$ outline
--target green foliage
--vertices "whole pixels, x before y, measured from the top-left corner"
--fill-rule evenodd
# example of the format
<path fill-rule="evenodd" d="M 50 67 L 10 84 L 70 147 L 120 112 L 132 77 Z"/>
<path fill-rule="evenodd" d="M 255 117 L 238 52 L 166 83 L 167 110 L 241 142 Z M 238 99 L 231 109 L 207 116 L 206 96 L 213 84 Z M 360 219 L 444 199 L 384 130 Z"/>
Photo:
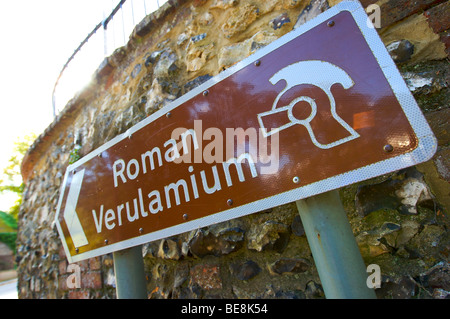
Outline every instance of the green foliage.
<path fill-rule="evenodd" d="M 16 141 L 12 156 L 10 158 L 7 165 L 0 176 L 0 192 L 12 192 L 17 194 L 19 198 L 11 208 L 10 208 L 8 213 L 0 211 L 0 241 L 6 244 L 15 254 L 16 252 L 17 229 L 18 229 L 17 219 L 22 199 L 22 194 L 24 189 L 24 185 L 21 176 L 20 166 L 24 156 L 29 147 L 36 138 L 36 134 L 30 134 Z"/>
<path fill-rule="evenodd" d="M 16 193 L 19 197 L 15 204 L 10 208 L 9 214 L 17 219 L 18 214 L 22 198 L 22 194 L 24 189 L 24 185 L 21 177 L 20 166 L 24 156 L 29 147 L 36 138 L 36 135 L 32 133 L 16 141 L 12 156 L 10 158 L 7 166 L 3 169 L 3 173 L 0 177 L 0 192 L 4 192 L 6 191 Z"/>
<path fill-rule="evenodd" d="M 69 164 L 72 164 L 79 160 L 81 157 L 80 151 L 81 147 L 79 146 L 77 144 L 71 152 L 69 156 Z"/>
<path fill-rule="evenodd" d="M 2 242 L 6 244 L 13 252 L 15 255 L 16 251 L 16 245 L 17 233 L 15 232 L 11 232 L 13 233 L 0 233 L 0 242 Z"/>
<path fill-rule="evenodd" d="M 13 150 L 13 153 L 9 160 L 8 165 L 4 168 L 3 173 L 4 177 L 8 180 L 12 182 L 20 175 L 20 165 L 25 154 L 29 147 L 33 142 L 36 138 L 36 135 L 32 133 L 32 134 L 26 136 L 21 139 L 18 139 L 14 144 L 15 146 Z M 8 189 L 9 185 L 4 186 L 5 179 L 0 179 L 1 183 L 0 182 L 1 187 L 5 190 L 9 190 L 18 192 L 22 190 L 12 188 Z M 20 185 L 14 185 L 12 186 L 20 187 Z"/>
<path fill-rule="evenodd" d="M 14 253 L 15 255 L 15 248 L 16 244 L 17 234 L 16 232 L 18 227 L 16 219 L 10 214 L 0 211 L 0 242 L 2 242 L 6 244 Z"/>
<path fill-rule="evenodd" d="M 7 226 L 15 230 L 18 228 L 17 221 L 12 215 L 2 211 L 0 211 L 0 220 Z"/>

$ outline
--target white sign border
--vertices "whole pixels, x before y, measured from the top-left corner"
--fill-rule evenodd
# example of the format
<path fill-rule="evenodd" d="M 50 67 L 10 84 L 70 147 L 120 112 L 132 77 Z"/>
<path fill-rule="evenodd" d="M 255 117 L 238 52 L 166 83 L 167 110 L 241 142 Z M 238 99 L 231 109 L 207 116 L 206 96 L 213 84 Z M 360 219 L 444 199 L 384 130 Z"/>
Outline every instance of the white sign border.
<path fill-rule="evenodd" d="M 139 245 L 189 231 L 236 218 L 312 196 L 395 171 L 429 160 L 437 150 L 437 142 L 420 109 L 375 29 L 369 26 L 367 13 L 358 1 L 343 1 L 330 9 L 259 50 L 257 52 L 187 93 L 169 105 L 158 111 L 95 150 L 68 167 L 61 188 L 55 221 L 69 263 L 75 262 Z M 394 157 L 304 186 L 260 200 L 194 220 L 185 222 L 168 228 L 115 243 L 109 244 L 99 248 L 71 256 L 60 224 L 58 220 L 68 176 L 72 171 L 124 139 L 128 138 L 135 132 L 169 112 L 210 87 L 228 77 L 302 34 L 343 11 L 347 11 L 351 13 L 379 64 L 382 71 L 393 91 L 409 121 L 418 139 L 418 147 L 411 152 Z"/>

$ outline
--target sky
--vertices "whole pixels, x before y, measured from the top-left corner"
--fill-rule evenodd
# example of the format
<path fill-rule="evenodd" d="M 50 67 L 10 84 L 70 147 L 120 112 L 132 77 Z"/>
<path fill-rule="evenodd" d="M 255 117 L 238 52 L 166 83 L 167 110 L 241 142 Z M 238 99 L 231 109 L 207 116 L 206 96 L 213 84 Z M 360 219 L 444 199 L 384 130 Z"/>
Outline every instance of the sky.
<path fill-rule="evenodd" d="M 52 99 L 52 91 L 59 73 L 69 57 L 92 29 L 109 14 L 120 0 L 15 0 L 1 2 L 0 19 L 0 173 L 12 154 L 15 140 L 31 133 L 40 134 L 53 122 Z M 167 0 L 127 0 L 123 9 L 109 25 L 105 49 L 105 35 L 102 29 L 94 36 L 72 62 L 72 68 L 66 70 L 57 89 L 56 101 L 58 109 L 62 109 L 66 100 L 74 95 L 89 79 L 103 59 L 107 55 L 126 41 L 133 28 L 133 20 L 136 25 L 144 16 L 157 8 L 157 4 L 161 5 Z M 12 197 L 0 193 L 0 210 L 7 210 L 12 204 Z M 79 75 L 74 71 L 82 71 Z"/>

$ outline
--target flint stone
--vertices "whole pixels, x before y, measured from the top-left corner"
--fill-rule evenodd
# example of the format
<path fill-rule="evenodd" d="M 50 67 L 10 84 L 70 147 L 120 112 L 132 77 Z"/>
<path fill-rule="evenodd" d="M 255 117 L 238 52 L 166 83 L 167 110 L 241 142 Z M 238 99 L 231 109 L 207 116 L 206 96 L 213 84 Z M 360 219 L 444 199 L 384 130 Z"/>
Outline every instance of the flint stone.
<path fill-rule="evenodd" d="M 225 46 L 220 49 L 218 56 L 219 68 L 223 69 L 232 65 L 242 60 L 256 51 L 261 48 L 278 38 L 272 33 L 265 31 L 260 31 L 254 35 L 250 38 L 241 42 L 235 43 L 229 46 Z"/>
<path fill-rule="evenodd" d="M 228 39 L 246 30 L 248 26 L 256 20 L 259 15 L 259 9 L 255 6 L 251 4 L 246 4 L 244 5 L 232 10 L 230 14 L 227 18 L 225 24 L 222 25 L 222 30 L 224 34 Z"/>
<path fill-rule="evenodd" d="M 184 282 L 188 279 L 189 275 L 189 269 L 188 265 L 184 264 L 177 266 L 176 270 L 175 268 L 174 283 L 174 288 L 177 288 L 182 286 Z"/>
<path fill-rule="evenodd" d="M 154 242 L 147 243 L 143 245 L 143 256 L 144 258 L 149 257 L 157 257 L 158 252 L 160 243 L 156 241 L 152 241 Z"/>
<path fill-rule="evenodd" d="M 428 270 L 428 271 L 421 275 L 420 279 L 424 286 L 427 286 L 436 289 L 442 289 L 446 291 L 450 291 L 450 265 L 446 262 L 440 262 Z"/>
<path fill-rule="evenodd" d="M 324 292 L 322 286 L 318 284 L 313 281 L 309 281 L 306 285 L 305 290 L 305 295 L 307 299 L 312 299 L 323 298 L 325 297 Z"/>
<path fill-rule="evenodd" d="M 198 23 L 202 26 L 206 26 L 211 25 L 214 21 L 214 17 L 210 12 L 206 12 L 198 18 Z"/>
<path fill-rule="evenodd" d="M 274 250 L 278 252 L 282 252 L 288 243 L 290 234 L 289 227 L 285 224 L 269 220 L 260 225 L 256 225 L 251 228 L 248 234 L 248 241 L 247 245 L 249 249 L 255 250 L 260 252 L 264 250 Z"/>
<path fill-rule="evenodd" d="M 185 62 L 187 71 L 192 72 L 200 70 L 207 62 L 215 56 L 214 43 L 210 43 L 205 45 L 199 46 L 192 46 L 188 51 L 186 55 Z"/>
<path fill-rule="evenodd" d="M 187 34 L 186 33 L 182 33 L 178 36 L 177 41 L 177 45 L 179 46 L 186 42 L 188 39 L 189 38 Z"/>
<path fill-rule="evenodd" d="M 293 220 L 293 221 L 291 225 L 291 229 L 293 234 L 300 237 L 305 235 L 305 231 L 300 217 L 299 215 L 296 215 Z"/>
<path fill-rule="evenodd" d="M 423 174 L 419 173 L 414 167 L 401 171 L 394 176 L 383 182 L 377 184 L 360 186 L 357 191 L 355 203 L 357 212 L 362 216 L 366 216 L 372 212 L 383 208 L 390 209 L 395 209 L 401 213 L 407 215 L 413 215 L 417 214 L 417 205 L 432 200 L 431 193 L 423 178 Z"/>
<path fill-rule="evenodd" d="M 436 288 L 438 289 L 434 289 L 433 292 L 432 297 L 435 299 L 449 299 L 450 295 L 450 292 L 440 288 Z"/>
<path fill-rule="evenodd" d="M 240 2 L 237 0 L 215 0 L 211 7 L 211 8 L 226 9 L 231 8 L 229 7 L 234 7 Z"/>
<path fill-rule="evenodd" d="M 172 86 L 164 86 L 159 82 L 164 82 L 163 78 L 155 78 L 152 83 L 150 90 L 146 94 L 147 102 L 145 106 L 145 113 L 150 114 L 161 108 L 166 105 L 175 100 L 176 96 L 170 95 L 166 93 L 173 90 L 168 90 Z M 174 86 L 171 88 L 175 88 Z"/>
<path fill-rule="evenodd" d="M 436 165 L 437 170 L 442 178 L 443 179 L 449 183 L 450 183 L 450 151 L 448 148 L 447 150 L 443 150 L 438 154 L 436 155 L 434 160 Z"/>
<path fill-rule="evenodd" d="M 286 274 L 301 273 L 305 272 L 310 269 L 311 265 L 306 259 L 300 258 L 280 258 L 269 266 L 269 270 L 271 274 L 280 274 L 278 275 Z"/>
<path fill-rule="evenodd" d="M 179 247 L 176 241 L 175 241 L 171 239 L 162 239 L 160 242 L 159 249 L 158 247 L 157 257 L 165 259 L 175 260 L 179 260 L 181 256 L 180 248 Z"/>
<path fill-rule="evenodd" d="M 287 291 L 280 290 L 275 292 L 275 298 L 282 299 L 306 299 L 306 297 L 304 293 L 301 290 Z"/>
<path fill-rule="evenodd" d="M 252 261 L 253 260 L 249 260 L 245 262 L 240 264 L 235 264 L 231 266 L 232 271 L 233 273 L 238 279 L 243 280 L 248 280 L 254 277 L 260 273 L 261 269 L 256 262 Z"/>
<path fill-rule="evenodd" d="M 421 225 L 417 222 L 412 220 L 404 221 L 401 225 L 401 229 L 396 239 L 396 247 L 399 247 L 407 243 L 418 233 L 420 226 Z"/>
<path fill-rule="evenodd" d="M 401 278 L 398 282 L 393 288 L 391 292 L 393 300 L 394 299 L 410 299 L 410 298 L 415 296 L 417 292 L 418 288 L 417 284 L 416 283 L 412 278 L 406 276 Z"/>
<path fill-rule="evenodd" d="M 245 231 L 234 222 L 230 221 L 212 226 L 208 228 L 199 229 L 195 231 L 191 232 L 191 238 L 189 241 L 189 245 L 191 253 L 196 256 L 201 258 L 207 255 L 221 256 L 235 251 L 241 247 L 244 240 L 244 235 Z"/>
<path fill-rule="evenodd" d="M 284 24 L 292 22 L 291 21 L 287 13 L 284 13 L 269 22 L 270 27 L 271 27 L 275 30 L 280 29 Z"/>
<path fill-rule="evenodd" d="M 114 272 L 113 268 L 110 268 L 107 272 L 107 273 L 104 280 L 104 284 L 108 287 L 108 286 L 111 287 L 116 288 L 116 281 Z"/>
<path fill-rule="evenodd" d="M 151 53 L 146 55 L 145 60 L 145 66 L 148 67 L 151 65 L 156 63 L 159 59 L 161 55 L 164 50 L 158 50 L 160 51 L 155 51 Z"/>
<path fill-rule="evenodd" d="M 136 78 L 136 77 L 140 72 L 142 68 L 142 65 L 141 64 L 137 64 L 134 68 L 131 74 L 131 76 L 133 79 Z"/>
<path fill-rule="evenodd" d="M 198 86 L 210 79 L 212 78 L 212 76 L 208 74 L 197 77 L 184 85 L 184 87 L 185 93 L 186 93 Z"/>
<path fill-rule="evenodd" d="M 169 49 L 165 49 L 160 54 L 156 54 L 154 66 L 153 71 L 154 76 L 162 78 L 166 77 L 170 77 L 175 75 L 179 69 L 176 63 L 178 60 L 178 56 Z M 149 57 L 152 57 L 153 53 L 152 55 Z"/>
<path fill-rule="evenodd" d="M 175 97 L 179 97 L 181 89 L 180 88 L 177 84 L 177 83 L 171 81 L 163 78 L 157 78 L 163 92 Z"/>
<path fill-rule="evenodd" d="M 232 286 L 232 291 L 235 296 L 239 299 L 252 299 L 261 298 L 255 294 L 257 293 L 251 291 L 247 291 L 235 285 Z"/>
<path fill-rule="evenodd" d="M 396 63 L 402 63 L 407 61 L 410 60 L 414 52 L 414 46 L 410 41 L 406 40 L 402 39 L 404 40 L 400 40 L 392 42 L 386 46 L 386 47 L 392 58 Z"/>
<path fill-rule="evenodd" d="M 191 41 L 194 43 L 200 42 L 201 41 L 206 38 L 207 34 L 208 33 L 204 33 L 191 37 Z"/>
<path fill-rule="evenodd" d="M 325 0 L 311 0 L 311 1 L 306 7 L 300 14 L 294 26 L 294 29 L 314 18 L 329 8 L 328 2 Z"/>
<path fill-rule="evenodd" d="M 425 225 L 422 231 L 421 231 L 411 239 L 408 245 L 412 249 L 416 250 L 421 256 L 425 256 L 430 253 L 431 249 L 438 250 L 445 235 L 445 231 L 444 228 L 437 225 Z"/>

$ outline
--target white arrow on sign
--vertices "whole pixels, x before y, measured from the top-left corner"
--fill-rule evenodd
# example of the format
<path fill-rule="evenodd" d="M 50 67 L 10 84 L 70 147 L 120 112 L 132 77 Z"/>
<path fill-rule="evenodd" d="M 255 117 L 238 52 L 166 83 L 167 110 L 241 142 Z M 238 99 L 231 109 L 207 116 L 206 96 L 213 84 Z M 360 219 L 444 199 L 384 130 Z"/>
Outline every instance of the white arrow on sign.
<path fill-rule="evenodd" d="M 88 241 L 76 212 L 76 207 L 80 193 L 82 183 L 84 176 L 85 171 L 84 169 L 74 174 L 72 180 L 68 195 L 66 204 L 63 216 L 74 245 L 76 247 L 80 247 L 88 244 Z"/>

